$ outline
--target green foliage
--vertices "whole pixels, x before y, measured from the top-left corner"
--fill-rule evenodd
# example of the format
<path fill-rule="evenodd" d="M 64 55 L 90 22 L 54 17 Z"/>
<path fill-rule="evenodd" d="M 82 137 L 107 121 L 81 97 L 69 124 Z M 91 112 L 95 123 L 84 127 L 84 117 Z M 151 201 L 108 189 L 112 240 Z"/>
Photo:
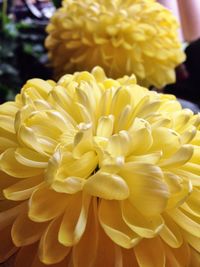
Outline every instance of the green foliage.
<path fill-rule="evenodd" d="M 47 63 L 47 55 L 43 44 L 46 35 L 44 29 L 45 25 L 32 23 L 34 22 L 30 20 L 28 22 L 16 23 L 12 19 L 7 16 L 3 18 L 3 16 L 0 12 L 0 25 L 2 25 L 0 29 L 0 102 L 7 100 L 13 99 L 16 94 L 20 89 L 27 79 L 34 77 L 40 77 L 46 79 L 50 78 L 51 74 L 50 70 L 46 67 Z"/>
<path fill-rule="evenodd" d="M 60 0 L 53 0 L 53 2 L 56 8 L 62 7 L 61 6 L 62 1 Z"/>

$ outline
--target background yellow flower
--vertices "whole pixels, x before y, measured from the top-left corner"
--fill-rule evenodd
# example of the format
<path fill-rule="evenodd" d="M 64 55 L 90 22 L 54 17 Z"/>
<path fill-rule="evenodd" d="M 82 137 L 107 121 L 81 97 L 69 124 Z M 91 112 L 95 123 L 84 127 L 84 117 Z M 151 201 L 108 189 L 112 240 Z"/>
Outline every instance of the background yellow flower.
<path fill-rule="evenodd" d="M 97 67 L 91 73 L 83 72 L 63 76 L 57 83 L 35 79 L 29 80 L 24 86 L 14 102 L 8 102 L 0 106 L 0 175 L 0 262 L 4 261 L 18 250 L 15 267 L 34 267 L 50 265 L 54 267 L 100 267 L 104 266 L 137 267 L 187 267 L 198 267 L 200 258 L 199 240 L 200 236 L 200 209 L 199 205 L 200 193 L 199 163 L 200 147 L 199 115 L 194 115 L 189 109 L 182 109 L 174 96 L 155 93 L 137 85 L 135 76 L 121 78 L 117 80 L 108 79 L 101 68 Z"/>
<path fill-rule="evenodd" d="M 81 1 L 77 0 L 64 0 L 62 7 L 57 10 L 53 16 L 47 28 L 48 36 L 46 40 L 46 46 L 49 51 L 49 57 L 55 70 L 55 73 L 57 77 L 70 72 L 85 70 L 90 70 L 97 65 L 103 67 L 107 75 L 113 78 L 117 78 L 134 73 L 137 77 L 139 83 L 147 86 L 153 85 L 159 88 L 167 84 L 175 81 L 175 74 L 174 70 L 177 65 L 184 61 L 185 56 L 182 51 L 177 31 L 178 26 L 175 18 L 171 12 L 154 0 L 134 0 L 130 1 L 110 0 L 98 0 L 94 1 L 88 0 Z"/>

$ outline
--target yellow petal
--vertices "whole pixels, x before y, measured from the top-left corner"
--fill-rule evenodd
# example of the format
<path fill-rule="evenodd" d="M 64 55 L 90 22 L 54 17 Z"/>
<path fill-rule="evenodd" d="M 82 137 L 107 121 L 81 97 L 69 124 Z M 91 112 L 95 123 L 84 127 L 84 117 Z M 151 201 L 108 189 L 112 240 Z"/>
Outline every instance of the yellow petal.
<path fill-rule="evenodd" d="M 194 216 L 182 210 L 179 208 L 170 210 L 169 214 L 174 221 L 182 228 L 186 231 L 195 236 L 199 238 L 200 238 L 200 218 Z"/>
<path fill-rule="evenodd" d="M 61 220 L 60 216 L 59 218 L 54 219 L 49 225 L 45 232 L 42 236 L 39 247 L 39 257 L 41 261 L 45 264 L 54 264 L 59 262 L 63 260 L 67 255 L 70 251 L 71 249 L 70 247 L 66 247 L 59 243 L 58 238 L 58 234 L 60 226 Z"/>
<path fill-rule="evenodd" d="M 43 168 L 47 167 L 48 162 L 48 158 L 46 156 L 42 155 L 41 155 L 33 150 L 26 148 L 17 148 L 15 154 L 16 160 L 20 163 L 26 166 L 34 168 Z"/>
<path fill-rule="evenodd" d="M 22 181 L 17 182 L 3 190 L 3 192 L 6 198 L 12 200 L 18 201 L 28 199 L 31 195 L 34 190 L 38 187 L 43 180 L 43 177 L 41 176 L 38 176 L 34 177 L 28 178 Z"/>
<path fill-rule="evenodd" d="M 15 183 L 19 181 L 18 178 L 15 178 L 8 175 L 4 172 L 0 171 L 0 200 L 6 199 L 5 198 L 5 197 L 3 193 L 3 189 L 4 189 Z"/>
<path fill-rule="evenodd" d="M 41 98 L 42 98 L 46 99 L 48 95 L 48 93 L 52 90 L 52 86 L 47 82 L 41 79 L 37 79 L 36 78 L 28 80 L 24 87 L 23 86 L 22 92 L 24 92 L 28 89 L 30 88 L 33 89 L 33 88 L 36 89 Z"/>
<path fill-rule="evenodd" d="M 149 218 L 144 216 L 140 212 L 136 210 L 136 208 L 132 206 L 128 200 L 122 202 L 122 213 L 123 219 L 128 226 L 141 237 L 150 238 L 151 238 L 158 234 L 162 229 L 164 225 L 164 222 L 161 216 L 157 216 Z"/>
<path fill-rule="evenodd" d="M 200 253 L 200 246 L 199 237 L 197 237 L 187 232 L 182 230 L 182 231 L 184 238 L 190 245 L 192 247 L 197 251 Z"/>
<path fill-rule="evenodd" d="M 102 200 L 100 204 L 99 211 L 99 219 L 102 227 L 111 240 L 120 246 L 129 249 L 133 247 L 139 242 L 140 238 L 140 237 L 131 230 L 125 223 L 122 218 L 120 207 L 118 202 L 113 200 Z"/>
<path fill-rule="evenodd" d="M 82 190 L 84 185 L 85 179 L 83 179 L 78 177 L 74 177 L 70 176 L 72 177 L 67 177 L 66 179 L 62 180 L 55 180 L 51 186 L 56 192 L 71 194 L 74 194 Z"/>
<path fill-rule="evenodd" d="M 11 148 L 9 148 L 2 154 L 0 160 L 0 164 L 1 170 L 8 174 L 8 175 L 19 178 L 23 178 L 35 176 L 41 173 L 42 173 L 43 170 L 38 168 L 34 168 L 34 169 L 23 165 L 18 162 L 15 157 L 15 149 Z"/>
<path fill-rule="evenodd" d="M 122 249 L 123 259 L 123 265 L 124 267 L 128 266 L 133 267 L 133 266 L 135 267 L 139 267 L 137 260 L 135 256 L 134 249 Z"/>
<path fill-rule="evenodd" d="M 103 172 L 99 171 L 88 179 L 85 183 L 84 186 L 84 191 L 91 195 L 106 199 L 113 200 L 111 199 L 121 200 L 126 199 L 129 195 L 129 189 L 125 181 L 120 176 L 113 174 Z"/>
<path fill-rule="evenodd" d="M 87 221 L 90 202 L 90 197 L 81 193 L 76 194 L 68 197 L 65 207 L 64 215 L 62 220 L 59 232 L 58 237 L 59 242 L 65 246 L 72 246 L 78 243 L 83 234 L 85 230 Z"/>
<path fill-rule="evenodd" d="M 96 257 L 98 257 L 97 252 L 98 241 L 99 231 L 98 221 L 97 212 L 97 201 L 94 197 L 93 201 L 90 206 L 86 228 L 84 233 L 82 237 L 76 246 L 73 247 L 73 261 L 74 267 L 91 267 L 95 266 L 94 263 Z M 90 253 L 87 252 L 90 251 Z"/>
<path fill-rule="evenodd" d="M 191 145 L 184 145 L 173 155 L 171 155 L 171 157 L 160 162 L 159 165 L 160 167 L 165 168 L 175 168 L 179 167 L 189 161 L 193 154 L 193 146 Z"/>
<path fill-rule="evenodd" d="M 190 266 L 190 248 L 186 242 L 183 242 L 182 246 L 178 248 L 170 248 L 169 246 L 165 245 L 166 262 L 166 266 L 169 267 L 167 266 L 171 267 L 171 266 L 175 267 Z"/>
<path fill-rule="evenodd" d="M 172 156 L 171 155 L 173 154 L 180 148 L 181 144 L 180 137 L 178 133 L 169 128 L 161 127 L 157 127 L 159 128 L 153 128 L 152 132 L 153 140 L 153 144 L 151 148 L 152 151 L 157 151 L 162 150 L 163 154 L 163 156 L 167 158 Z"/>
<path fill-rule="evenodd" d="M 38 247 L 38 243 L 34 243 L 34 244 L 20 248 L 16 256 L 15 263 L 14 267 L 32 267 L 32 263 L 34 259 L 37 252 Z M 24 260 L 25 259 L 27 260 Z"/>
<path fill-rule="evenodd" d="M 193 267 L 199 267 L 200 265 L 200 255 L 196 250 L 192 249 L 191 250 L 191 261 L 190 266 Z"/>
<path fill-rule="evenodd" d="M 112 135 L 113 131 L 114 120 L 114 116 L 112 115 L 108 115 L 110 116 L 104 116 L 100 117 L 99 121 L 98 119 L 98 124 L 97 128 L 96 133 L 97 136 L 106 137 L 110 137 Z"/>
<path fill-rule="evenodd" d="M 14 204 L 10 201 L 2 201 L 0 202 L 5 202 L 6 206 L 3 208 L 5 209 L 4 212 L 1 206 L 0 209 L 1 210 L 0 217 L 0 230 L 4 229 L 6 226 L 11 225 L 13 221 L 14 221 L 18 214 L 20 214 L 24 209 L 27 204 L 25 202 L 17 205 L 18 204 L 14 203 L 15 205 L 14 207 L 10 207 L 9 208 L 8 203 L 13 205 Z"/>
<path fill-rule="evenodd" d="M 189 180 L 193 186 L 200 186 L 200 177 L 199 179 L 200 171 L 199 167 L 196 163 L 195 166 L 192 166 L 191 163 L 185 163 L 187 164 L 183 167 L 181 169 L 174 169 L 173 172 L 181 177 L 187 181 L 188 181 L 188 177 L 189 179 Z M 183 169 L 183 168 L 185 169 L 186 166 L 186 169 L 188 170 L 184 170 Z M 194 173 L 195 172 L 197 173 Z"/>
<path fill-rule="evenodd" d="M 170 209 L 178 207 L 183 203 L 184 203 L 191 193 L 193 189 L 192 188 L 192 184 L 190 180 L 184 180 L 179 176 L 171 172 L 164 172 L 164 178 L 169 188 L 170 193 L 170 197 L 167 204 L 167 209 Z"/>
<path fill-rule="evenodd" d="M 47 225 L 47 223 L 36 223 L 30 220 L 27 215 L 27 209 L 25 209 L 22 213 L 18 215 L 12 227 L 12 231 L 11 232 L 13 243 L 18 247 L 29 245 L 34 243 L 39 240 L 41 236 Z"/>
<path fill-rule="evenodd" d="M 150 239 L 143 239 L 139 244 L 134 247 L 135 254 L 139 265 L 141 267 L 165 267 L 165 253 L 164 248 L 161 241 L 157 236 L 156 238 Z"/>
<path fill-rule="evenodd" d="M 131 145 L 130 149 L 132 154 L 137 155 L 141 155 L 147 152 L 152 145 L 153 144 L 153 140 L 150 128 L 143 122 L 142 121 L 143 126 L 142 126 L 138 129 L 135 130 L 131 132 L 132 138 Z"/>
<path fill-rule="evenodd" d="M 122 267 L 122 257 L 121 248 L 114 243 L 107 235 L 101 227 L 100 225 L 98 230 L 99 234 L 98 241 L 98 246 L 95 261 L 93 265 L 93 266 L 98 267 L 106 266 L 113 267 Z"/>
<path fill-rule="evenodd" d="M 4 262 L 12 255 L 17 251 L 17 249 L 14 245 L 12 241 L 10 233 L 11 231 L 11 226 L 9 225 L 1 231 L 0 232 L 0 263 Z"/>
<path fill-rule="evenodd" d="M 189 197 L 186 202 L 182 205 L 183 209 L 192 214 L 195 216 L 200 217 L 200 202 L 199 204 L 200 196 L 200 190 L 196 188 L 193 188 L 193 189 Z"/>
<path fill-rule="evenodd" d="M 132 205 L 136 207 L 143 215 L 152 217 L 161 213 L 166 207 L 169 195 L 168 188 L 166 184 L 162 179 L 162 175 L 161 169 L 151 164 L 128 162 L 124 166 L 119 173 L 124 179 L 129 187 L 130 193 L 129 199 Z"/>
<path fill-rule="evenodd" d="M 29 213 L 28 215 L 30 219 L 36 222 L 43 222 L 48 221 L 56 217 L 62 213 L 64 211 L 67 199 L 67 196 L 64 194 L 58 193 L 51 189 L 48 185 L 42 184 L 41 184 L 39 188 L 35 190 L 31 197 L 29 201 Z"/>
<path fill-rule="evenodd" d="M 162 239 L 163 239 L 165 243 L 167 243 L 170 247 L 177 248 L 181 246 L 183 242 L 183 239 L 182 234 L 178 226 L 166 213 L 164 216 L 163 214 L 164 220 L 164 224 L 162 229 L 159 234 Z"/>

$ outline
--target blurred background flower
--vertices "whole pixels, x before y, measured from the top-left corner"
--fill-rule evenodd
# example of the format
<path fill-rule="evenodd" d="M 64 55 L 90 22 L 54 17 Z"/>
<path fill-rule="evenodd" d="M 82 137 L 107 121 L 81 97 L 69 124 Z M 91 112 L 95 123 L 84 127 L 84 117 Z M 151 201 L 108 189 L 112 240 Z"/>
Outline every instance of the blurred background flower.
<path fill-rule="evenodd" d="M 48 36 L 46 40 L 46 46 L 49 51 L 49 56 L 55 71 L 56 78 L 66 73 L 72 73 L 77 70 L 91 70 L 94 66 L 98 65 L 104 68 L 108 76 L 116 78 L 126 74 L 129 75 L 133 73 L 136 75 L 140 84 L 153 85 L 159 88 L 175 81 L 175 67 L 184 61 L 185 57 L 178 37 L 178 25 L 176 20 L 172 13 L 155 1 L 144 0 L 126 1 L 72 1 L 64 0 L 62 7 L 55 12 L 47 28 Z"/>

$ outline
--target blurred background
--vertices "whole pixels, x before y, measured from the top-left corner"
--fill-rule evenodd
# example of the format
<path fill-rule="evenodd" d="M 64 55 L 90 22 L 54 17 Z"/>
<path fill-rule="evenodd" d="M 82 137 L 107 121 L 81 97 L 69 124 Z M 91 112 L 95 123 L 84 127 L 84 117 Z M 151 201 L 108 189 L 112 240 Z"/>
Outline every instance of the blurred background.
<path fill-rule="evenodd" d="M 45 28 L 55 9 L 61 6 L 61 0 L 56 0 L 52 1 L 48 0 L 0 0 L 0 103 L 13 99 L 27 79 L 35 77 L 39 77 L 44 79 L 48 79 L 52 78 L 52 70 L 48 61 L 47 52 L 44 47 L 44 40 L 46 36 Z M 182 100 L 183 105 L 190 105 L 187 101 L 194 103 L 193 109 L 199 110 L 200 102 L 200 38 L 200 0 L 157 0 L 162 4 L 172 11 L 180 22 L 180 26 L 179 36 L 182 42 L 187 58 L 185 62 L 176 69 L 177 78 L 176 83 L 167 86 L 163 88 L 163 92 L 174 94 Z"/>

